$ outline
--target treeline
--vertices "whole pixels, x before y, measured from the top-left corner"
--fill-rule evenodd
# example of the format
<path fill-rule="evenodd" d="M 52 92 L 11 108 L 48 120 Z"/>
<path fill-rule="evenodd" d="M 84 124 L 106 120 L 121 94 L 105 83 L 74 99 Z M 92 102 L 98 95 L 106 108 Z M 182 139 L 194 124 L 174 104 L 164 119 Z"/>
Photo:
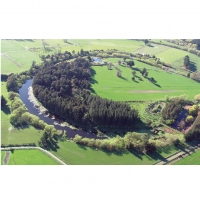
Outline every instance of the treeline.
<path fill-rule="evenodd" d="M 199 140 L 200 138 L 200 114 L 199 114 L 193 124 L 192 127 L 185 135 L 186 140 L 189 141 L 194 139 Z"/>
<path fill-rule="evenodd" d="M 104 149 L 112 151 L 117 150 L 126 150 L 124 149 L 130 150 L 134 150 L 145 153 L 151 152 L 155 152 L 158 148 L 162 148 L 162 147 L 174 145 L 176 146 L 185 142 L 184 135 L 182 134 L 165 134 L 161 137 L 157 138 L 153 137 L 150 137 L 148 134 L 144 133 L 128 132 L 123 138 L 118 136 L 114 137 L 115 138 L 101 140 L 99 139 L 83 138 L 77 134 L 74 138 L 73 140 L 75 143 L 84 145 L 100 149 Z"/>
<path fill-rule="evenodd" d="M 10 93 L 9 91 L 9 98 L 11 101 L 11 107 L 10 123 L 14 125 L 15 126 L 22 126 L 31 125 L 35 127 L 35 128 L 44 129 L 47 124 L 43 121 L 38 118 L 40 117 L 30 114 L 25 106 L 21 100 L 19 96 L 20 95 L 16 93 L 11 91 Z"/>
<path fill-rule="evenodd" d="M 33 85 L 33 90 L 34 94 L 39 101 L 49 110 L 49 112 L 62 118 L 74 121 L 83 125 L 101 126 L 102 125 L 110 127 L 136 127 L 138 122 L 140 121 L 137 110 L 131 109 L 129 105 L 125 103 L 121 103 L 99 97 L 99 96 L 90 94 L 90 80 L 91 75 L 90 68 L 90 62 L 86 59 L 78 58 L 74 61 L 65 63 L 62 62 L 57 65 L 50 64 L 45 66 L 38 72 L 34 78 Z"/>
<path fill-rule="evenodd" d="M 182 111 L 183 107 L 187 102 L 187 100 L 177 97 L 177 98 L 172 99 L 168 101 L 167 101 L 165 106 L 162 110 L 161 117 L 162 117 L 162 121 L 167 124 L 169 125 L 173 123 L 180 113 Z"/>

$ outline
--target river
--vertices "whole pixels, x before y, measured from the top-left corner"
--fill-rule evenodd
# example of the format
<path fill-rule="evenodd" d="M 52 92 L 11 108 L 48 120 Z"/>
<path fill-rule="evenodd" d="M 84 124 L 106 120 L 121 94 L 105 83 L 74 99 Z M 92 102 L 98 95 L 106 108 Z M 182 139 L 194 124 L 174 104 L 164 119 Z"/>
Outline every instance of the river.
<path fill-rule="evenodd" d="M 102 137 L 98 137 L 98 136 L 88 131 L 79 130 L 75 130 L 67 126 L 63 126 L 57 125 L 54 124 L 56 120 L 53 119 L 48 117 L 43 114 L 40 114 L 40 112 L 29 99 L 28 90 L 28 88 L 32 86 L 32 81 L 34 80 L 30 79 L 32 80 L 27 80 L 22 86 L 19 90 L 19 94 L 21 99 L 25 105 L 28 110 L 28 112 L 37 116 L 42 120 L 48 124 L 50 125 L 54 125 L 54 127 L 58 130 L 66 130 L 67 132 L 67 137 L 70 138 L 74 138 L 76 134 L 77 134 L 83 137 L 99 139 L 103 139 Z"/>

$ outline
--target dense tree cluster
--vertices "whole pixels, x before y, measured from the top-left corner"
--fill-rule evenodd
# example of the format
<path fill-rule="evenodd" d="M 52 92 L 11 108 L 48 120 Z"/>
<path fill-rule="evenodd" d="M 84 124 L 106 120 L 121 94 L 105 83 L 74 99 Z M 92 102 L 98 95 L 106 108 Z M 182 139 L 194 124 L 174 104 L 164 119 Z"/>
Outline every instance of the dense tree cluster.
<path fill-rule="evenodd" d="M 162 120 L 168 124 L 172 124 L 177 117 L 180 112 L 181 112 L 183 107 L 186 103 L 186 100 L 180 98 L 176 98 L 176 99 L 171 100 L 168 102 L 166 104 L 162 111 Z"/>
<path fill-rule="evenodd" d="M 90 62 L 86 59 L 78 58 L 72 62 L 62 62 L 55 66 L 54 63 L 47 65 L 40 70 L 34 78 L 33 85 L 33 91 L 38 100 L 53 114 L 57 115 L 64 119 L 68 119 L 81 124 L 86 125 L 91 125 L 100 126 L 102 125 L 112 127 L 135 127 L 139 121 L 138 112 L 135 110 L 130 108 L 129 104 L 123 103 L 115 102 L 111 100 L 101 98 L 96 95 L 90 94 L 90 79 L 91 75 L 90 68 Z"/>
<path fill-rule="evenodd" d="M 185 136 L 186 140 L 189 141 L 193 139 L 198 139 L 199 141 L 200 137 L 200 115 L 198 115 L 192 126 L 192 127 Z"/>

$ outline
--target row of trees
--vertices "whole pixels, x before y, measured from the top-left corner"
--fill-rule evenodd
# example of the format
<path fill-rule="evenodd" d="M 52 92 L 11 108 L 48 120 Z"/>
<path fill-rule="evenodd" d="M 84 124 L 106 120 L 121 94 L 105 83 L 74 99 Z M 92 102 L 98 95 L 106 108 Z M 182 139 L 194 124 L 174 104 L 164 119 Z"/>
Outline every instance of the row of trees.
<path fill-rule="evenodd" d="M 29 125 L 29 124 L 34 126 L 35 127 L 40 129 L 44 129 L 47 124 L 43 121 L 39 119 L 40 118 L 36 116 L 29 113 L 27 109 L 21 100 L 18 93 L 12 92 L 13 91 L 9 92 L 9 98 L 11 101 L 11 109 L 10 122 L 15 126 L 22 126 Z"/>
<path fill-rule="evenodd" d="M 156 139 L 156 141 L 154 137 L 150 137 L 148 134 L 144 133 L 128 132 L 123 138 L 116 136 L 115 138 L 109 139 L 100 140 L 100 139 L 83 138 L 79 135 L 75 135 L 73 141 L 78 144 L 81 144 L 101 149 L 114 150 L 121 150 L 130 149 L 145 153 L 151 152 L 155 152 L 157 148 L 163 147 L 168 145 L 172 145 L 172 144 L 176 145 L 180 143 L 184 143 L 185 141 L 184 136 L 181 134 L 165 134 L 161 137 Z"/>

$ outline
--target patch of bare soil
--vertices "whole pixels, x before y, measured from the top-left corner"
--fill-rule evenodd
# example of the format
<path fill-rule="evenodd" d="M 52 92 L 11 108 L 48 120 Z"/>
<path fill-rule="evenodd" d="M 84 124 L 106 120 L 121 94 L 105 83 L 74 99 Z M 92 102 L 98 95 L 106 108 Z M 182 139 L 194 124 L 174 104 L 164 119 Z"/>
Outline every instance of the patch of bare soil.
<path fill-rule="evenodd" d="M 168 93 L 172 92 L 176 92 L 173 90 L 132 90 L 128 92 L 131 93 L 163 93 L 170 92 Z"/>
<path fill-rule="evenodd" d="M 5 166 L 6 164 L 7 166 L 10 156 L 10 151 L 6 151 L 6 154 L 3 162 Z"/>
<path fill-rule="evenodd" d="M 174 131 L 172 129 L 168 128 L 165 127 L 164 130 L 169 133 L 173 133 Z"/>
<path fill-rule="evenodd" d="M 191 107 L 191 105 L 187 105 L 183 108 L 187 110 Z"/>

